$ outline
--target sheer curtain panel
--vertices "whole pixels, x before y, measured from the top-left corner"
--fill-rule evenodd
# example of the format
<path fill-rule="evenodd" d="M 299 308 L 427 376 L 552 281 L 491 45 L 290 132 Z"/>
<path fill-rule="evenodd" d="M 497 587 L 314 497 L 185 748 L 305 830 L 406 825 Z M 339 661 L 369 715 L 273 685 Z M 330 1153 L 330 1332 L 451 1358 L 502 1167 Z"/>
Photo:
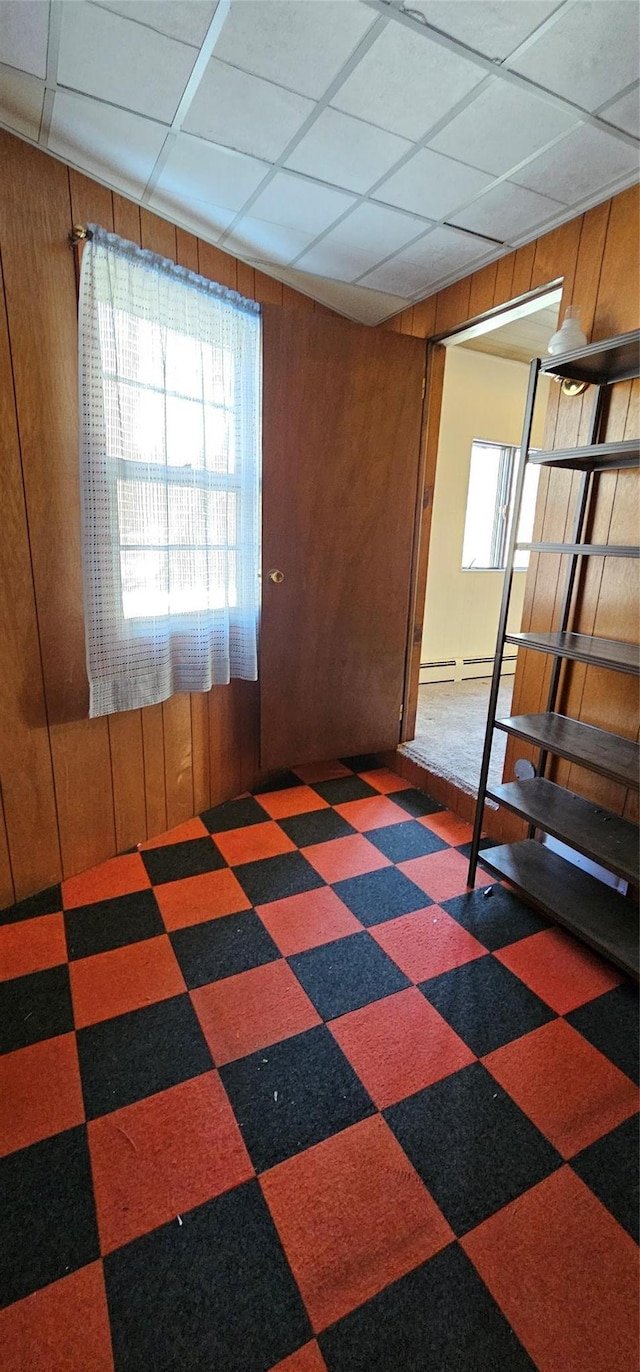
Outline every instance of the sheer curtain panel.
<path fill-rule="evenodd" d="M 91 224 L 92 236 L 83 250 L 79 305 L 80 459 L 85 624 L 91 717 L 157 703 L 177 692 L 205 691 L 234 677 L 256 680 L 259 597 L 261 334 L 259 305 Z"/>

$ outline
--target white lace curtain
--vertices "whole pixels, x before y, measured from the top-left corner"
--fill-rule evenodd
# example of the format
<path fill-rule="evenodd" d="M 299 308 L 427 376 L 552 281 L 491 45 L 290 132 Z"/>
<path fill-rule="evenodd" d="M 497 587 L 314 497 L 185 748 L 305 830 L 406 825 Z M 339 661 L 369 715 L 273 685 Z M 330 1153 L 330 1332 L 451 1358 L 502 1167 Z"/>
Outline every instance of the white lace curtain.
<path fill-rule="evenodd" d="M 256 680 L 259 595 L 261 343 L 259 305 L 91 224 L 92 237 L 83 251 L 79 302 L 80 462 L 85 619 L 91 717 L 157 703 L 176 692 L 205 691 L 234 677 Z"/>

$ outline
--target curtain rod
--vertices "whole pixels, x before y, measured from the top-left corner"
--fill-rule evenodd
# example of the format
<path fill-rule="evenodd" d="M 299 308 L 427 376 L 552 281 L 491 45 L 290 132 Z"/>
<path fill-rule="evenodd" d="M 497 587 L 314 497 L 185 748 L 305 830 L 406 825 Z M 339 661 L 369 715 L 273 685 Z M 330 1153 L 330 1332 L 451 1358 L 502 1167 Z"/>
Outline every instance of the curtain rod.
<path fill-rule="evenodd" d="M 71 248 L 76 248 L 82 243 L 93 238 L 93 234 L 91 230 L 84 225 L 74 224 L 68 235 L 68 243 Z"/>

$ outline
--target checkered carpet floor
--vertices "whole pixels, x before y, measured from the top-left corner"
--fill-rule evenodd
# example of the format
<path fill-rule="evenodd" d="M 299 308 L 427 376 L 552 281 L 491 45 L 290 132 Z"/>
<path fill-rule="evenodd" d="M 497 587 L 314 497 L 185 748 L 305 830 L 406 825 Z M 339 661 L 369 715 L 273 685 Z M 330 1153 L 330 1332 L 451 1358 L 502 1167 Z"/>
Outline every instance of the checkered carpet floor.
<path fill-rule="evenodd" d="M 0 1290 L 0 1363 L 4 1372 L 453 1372 L 636 1372 L 637 1074 L 636 993 L 621 975 L 480 872 L 477 891 L 466 892 L 468 826 L 370 759 L 349 759 L 287 773 L 278 788 L 237 799 L 0 915 Z"/>

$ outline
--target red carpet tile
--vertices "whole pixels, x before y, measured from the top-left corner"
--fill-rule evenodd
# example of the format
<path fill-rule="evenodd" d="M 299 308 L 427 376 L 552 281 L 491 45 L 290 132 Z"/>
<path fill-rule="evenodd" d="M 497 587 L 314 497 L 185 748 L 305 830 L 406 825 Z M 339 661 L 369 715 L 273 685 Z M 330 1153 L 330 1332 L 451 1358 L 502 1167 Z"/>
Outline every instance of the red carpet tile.
<path fill-rule="evenodd" d="M 412 987 L 351 1012 L 329 1023 L 329 1028 L 380 1111 L 475 1060 L 473 1054 L 416 988 Z"/>
<path fill-rule="evenodd" d="M 562 1019 L 557 1019 L 484 1057 L 485 1066 L 565 1158 L 572 1156 L 631 1116 L 637 1108 L 637 1095 L 632 1082 L 611 1062 Z"/>
<path fill-rule="evenodd" d="M 485 956 L 487 951 L 475 938 L 458 924 L 447 912 L 434 904 L 426 909 L 413 912 L 372 927 L 371 934 L 384 950 L 411 980 L 419 982 L 466 963 L 475 958 Z"/>
<path fill-rule="evenodd" d="M 427 1260 L 452 1240 L 453 1233 L 383 1119 L 377 1115 L 286 1161 L 261 1176 L 261 1185 L 316 1333 L 321 1331 L 408 1271 Z"/>
<path fill-rule="evenodd" d="M 637 1250 L 632 1240 L 568 1166 L 549 1177 L 461 1240 L 462 1245 L 541 1372 L 636 1372 L 638 1361 L 637 1279 Z M 612 1302 L 608 1277 L 615 1273 L 615 1298 Z"/>
<path fill-rule="evenodd" d="M 88 1123 L 88 1130 L 101 1252 L 107 1253 L 250 1178 L 254 1171 L 217 1072 L 212 1071 Z"/>
<path fill-rule="evenodd" d="M 635 1288 L 638 1226 L 637 993 L 620 974 L 529 908 L 479 868 L 476 891 L 466 889 L 468 826 L 370 757 L 323 761 L 281 775 L 270 790 L 239 797 L 0 914 L 0 1364 L 3 1372 L 459 1372 L 636 1372 Z"/>
<path fill-rule="evenodd" d="M 38 1291 L 0 1312 L 0 1344 L 4 1372 L 73 1372 L 114 1372 L 102 1264 L 97 1262 L 80 1269 L 50 1286 Z"/>
<path fill-rule="evenodd" d="M 59 912 L 32 919 L 29 923 L 29 936 L 27 940 L 21 923 L 9 924 L 0 928 L 0 975 L 3 979 L 14 978 L 55 966 L 66 961 L 66 945 L 63 915 Z"/>
<path fill-rule="evenodd" d="M 621 984 L 625 976 L 611 965 L 605 964 L 597 955 L 559 928 L 542 931 L 498 952 L 496 956 L 558 1014 L 565 1014 Z"/>

